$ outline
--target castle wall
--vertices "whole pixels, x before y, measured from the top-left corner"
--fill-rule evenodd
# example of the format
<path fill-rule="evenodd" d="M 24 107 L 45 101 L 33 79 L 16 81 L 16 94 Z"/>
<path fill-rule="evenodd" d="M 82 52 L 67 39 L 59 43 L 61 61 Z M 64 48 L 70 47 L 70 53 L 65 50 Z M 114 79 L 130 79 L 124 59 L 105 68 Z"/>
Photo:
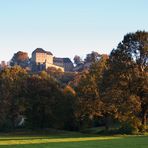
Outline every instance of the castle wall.
<path fill-rule="evenodd" d="M 52 64 L 53 64 L 53 56 L 48 54 L 46 54 L 46 62 Z"/>
<path fill-rule="evenodd" d="M 42 51 L 40 52 L 33 52 L 32 55 L 32 69 L 36 69 L 34 70 L 37 71 L 39 70 L 40 71 L 44 69 L 48 69 L 49 67 L 53 67 L 57 69 L 60 69 L 63 73 L 64 71 L 64 67 L 57 65 L 56 66 L 54 62 L 53 61 L 53 55 L 48 52 L 40 50 Z"/>
<path fill-rule="evenodd" d="M 50 67 L 52 67 L 56 69 L 60 69 L 63 73 L 64 72 L 64 68 L 59 66 L 54 65 L 49 63 L 46 63 L 45 68 L 48 69 Z"/>
<path fill-rule="evenodd" d="M 64 70 L 68 72 L 73 71 L 73 64 L 71 63 L 64 63 Z"/>
<path fill-rule="evenodd" d="M 41 64 L 45 62 L 46 60 L 46 53 L 36 53 L 36 61 L 35 59 L 36 63 L 41 63 Z"/>

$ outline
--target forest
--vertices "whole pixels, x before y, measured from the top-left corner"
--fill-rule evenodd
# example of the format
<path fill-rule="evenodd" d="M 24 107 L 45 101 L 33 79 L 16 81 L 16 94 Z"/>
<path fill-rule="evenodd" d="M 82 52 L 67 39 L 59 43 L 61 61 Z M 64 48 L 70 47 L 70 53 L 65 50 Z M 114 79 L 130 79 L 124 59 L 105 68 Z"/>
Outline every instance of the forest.
<path fill-rule="evenodd" d="M 97 127 L 103 127 L 100 133 L 113 133 L 122 134 L 143 133 L 147 131 L 148 105 L 148 32 L 144 31 L 136 31 L 138 32 L 126 34 L 123 39 L 116 48 L 112 50 L 109 56 L 105 55 L 101 55 L 99 59 L 96 56 L 92 56 L 93 63 L 89 69 L 76 73 L 64 73 L 50 69 L 36 73 L 31 72 L 26 69 L 19 66 L 5 67 L 0 73 L 0 131 L 8 131 L 18 129 L 44 129 L 49 128 L 61 130 L 78 131 L 85 131 L 90 128 Z"/>

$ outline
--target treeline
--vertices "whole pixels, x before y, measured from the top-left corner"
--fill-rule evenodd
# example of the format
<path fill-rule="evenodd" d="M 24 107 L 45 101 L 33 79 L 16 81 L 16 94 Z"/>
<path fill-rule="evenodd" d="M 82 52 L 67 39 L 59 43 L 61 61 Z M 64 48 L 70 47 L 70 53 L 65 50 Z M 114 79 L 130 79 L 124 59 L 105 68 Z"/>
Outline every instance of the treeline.
<path fill-rule="evenodd" d="M 64 129 L 73 130 L 74 126 L 74 107 L 73 109 L 74 103 L 74 95 L 69 91 L 68 87 L 62 89 L 59 83 L 51 77 L 44 71 L 38 74 L 28 74 L 25 70 L 18 66 L 14 66 L 16 67 L 8 68 L 4 69 L 0 74 L 0 130 L 19 128 L 17 127 L 21 126 L 34 129 L 39 128 L 47 128 L 52 127 L 50 128 Z M 25 121 L 23 126 L 23 120 Z"/>
<path fill-rule="evenodd" d="M 124 36 L 123 41 L 118 44 L 117 49 L 113 49 L 109 57 L 105 55 L 100 56 L 100 58 L 93 58 L 93 63 L 89 70 L 85 70 L 70 77 L 65 81 L 62 76 L 59 82 L 60 73 L 53 72 L 56 76 L 55 78 L 51 71 L 44 71 L 37 74 L 33 74 L 22 68 L 17 66 L 9 68 L 6 68 L 0 72 L 0 130 L 12 129 L 19 128 L 17 127 L 34 129 L 41 128 L 50 128 L 72 130 L 80 130 L 93 127 L 104 126 L 107 131 L 109 131 L 112 124 L 117 124 L 119 125 L 115 132 L 120 133 L 144 132 L 147 128 L 146 128 L 148 113 L 148 32 L 142 31 L 138 31 L 135 33 L 130 33 Z"/>
<path fill-rule="evenodd" d="M 146 130 L 147 121 L 148 113 L 148 32 L 143 31 L 138 31 L 138 32 L 125 35 L 123 41 L 118 44 L 117 49 L 113 49 L 109 57 L 102 57 L 99 61 L 95 61 L 92 65 L 88 73 L 82 74 L 80 81 L 76 88 L 79 103 L 77 104 L 80 106 L 81 112 L 79 115 L 80 120 L 83 125 L 90 123 L 101 122 L 97 124 L 104 124 L 107 130 L 113 122 L 118 122 L 120 126 L 116 132 L 123 133 L 142 132 Z"/>

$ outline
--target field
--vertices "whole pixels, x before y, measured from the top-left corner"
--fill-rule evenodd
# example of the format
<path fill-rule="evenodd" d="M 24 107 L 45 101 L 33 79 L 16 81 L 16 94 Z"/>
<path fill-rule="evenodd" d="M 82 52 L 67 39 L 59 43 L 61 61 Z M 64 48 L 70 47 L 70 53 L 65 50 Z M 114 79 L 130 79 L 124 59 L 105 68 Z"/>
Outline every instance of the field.
<path fill-rule="evenodd" d="M 0 137 L 0 148 L 100 148 L 148 148 L 148 135 L 138 136 L 125 136 L 121 135 L 117 136 L 107 136 L 89 135 L 79 133 L 69 132 L 60 131 L 62 132 L 51 133 L 53 132 L 46 133 L 42 133 L 38 132 L 41 134 L 35 133 L 15 133 L 1 134 Z"/>

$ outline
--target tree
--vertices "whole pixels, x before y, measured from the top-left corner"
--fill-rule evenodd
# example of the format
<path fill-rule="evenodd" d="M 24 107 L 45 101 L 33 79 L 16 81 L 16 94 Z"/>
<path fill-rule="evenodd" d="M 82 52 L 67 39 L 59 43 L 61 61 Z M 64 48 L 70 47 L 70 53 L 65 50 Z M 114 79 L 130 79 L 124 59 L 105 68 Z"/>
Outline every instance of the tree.
<path fill-rule="evenodd" d="M 78 65 L 82 63 L 82 59 L 79 57 L 81 56 L 75 55 L 74 59 L 73 59 L 75 64 Z"/>
<path fill-rule="evenodd" d="M 89 55 L 88 53 L 85 59 L 86 64 L 87 62 L 90 63 L 88 62 L 92 63 L 95 62 L 99 60 L 101 56 L 98 52 L 92 51 Z"/>
<path fill-rule="evenodd" d="M 122 121 L 131 122 L 129 123 L 138 128 L 140 127 L 139 122 L 135 122 L 133 121 L 139 119 L 139 113 L 141 114 L 142 122 L 141 122 L 146 129 L 146 120 L 148 109 L 148 101 L 147 97 L 148 87 L 148 75 L 147 71 L 148 67 L 148 33 L 144 31 L 138 31 L 135 33 L 130 33 L 124 36 L 124 38 L 122 42 L 118 45 L 117 49 L 114 49 L 111 53 L 109 61 L 108 68 L 104 74 L 104 78 L 102 86 L 102 92 L 103 98 L 107 105 L 110 106 L 110 110 L 115 116 L 117 118 Z M 137 123 L 137 125 L 133 125 L 136 124 Z"/>
<path fill-rule="evenodd" d="M 18 51 L 18 52 L 14 54 L 10 62 L 10 65 L 13 66 L 18 65 L 24 68 L 28 67 L 29 62 L 29 58 L 27 53 L 26 52 Z"/>
<path fill-rule="evenodd" d="M 39 75 L 33 75 L 27 78 L 27 88 L 25 97 L 27 98 L 27 104 L 28 102 L 26 113 L 27 123 L 26 121 L 27 126 L 31 127 L 32 128 L 41 128 L 56 127 L 55 122 L 57 116 L 54 114 L 54 110 L 56 107 L 56 103 L 59 99 L 60 100 L 61 93 L 56 82 L 51 78 L 46 75 L 41 74 Z"/>
<path fill-rule="evenodd" d="M 103 107 L 103 103 L 101 100 L 100 95 L 100 91 L 99 86 L 101 83 L 102 79 L 102 75 L 106 67 L 106 63 L 108 58 L 108 56 L 102 55 L 100 60 L 93 63 L 90 68 L 88 72 L 85 72 L 82 74 L 78 84 L 76 87 L 77 97 L 77 106 L 78 108 L 76 114 L 78 119 L 80 123 L 80 127 L 83 127 L 83 124 L 89 124 L 84 126 L 92 126 L 91 124 L 94 119 L 94 118 L 102 116 L 104 108 Z"/>
<path fill-rule="evenodd" d="M 51 77 L 48 76 L 47 73 L 43 72 L 38 75 L 33 75 L 27 78 L 27 88 L 26 93 L 27 103 L 26 118 L 27 118 L 26 122 L 28 127 L 33 128 L 48 128 L 63 129 L 74 130 L 76 126 L 75 124 L 74 107 L 74 94 L 73 96 L 74 91 L 69 87 L 67 86 L 64 90 L 64 92 L 61 88 L 61 85 Z"/>
<path fill-rule="evenodd" d="M 24 115 L 25 111 L 25 103 L 24 92 L 26 87 L 25 86 L 25 81 L 27 77 L 27 73 L 25 70 L 18 66 L 16 66 L 12 68 L 7 68 L 3 70 L 0 74 L 0 114 L 1 118 L 0 123 L 0 128 L 14 128 L 18 126 L 18 120 L 20 116 Z"/>

